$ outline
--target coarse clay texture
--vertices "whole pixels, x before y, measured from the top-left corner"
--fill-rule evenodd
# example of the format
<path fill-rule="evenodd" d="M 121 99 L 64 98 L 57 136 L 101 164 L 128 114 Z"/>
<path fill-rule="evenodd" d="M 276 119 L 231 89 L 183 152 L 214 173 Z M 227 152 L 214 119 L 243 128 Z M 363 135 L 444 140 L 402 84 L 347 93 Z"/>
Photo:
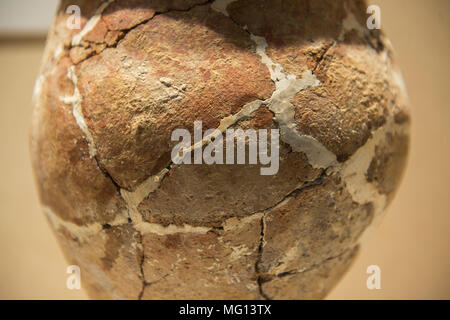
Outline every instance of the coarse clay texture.
<path fill-rule="evenodd" d="M 48 38 L 41 69 L 33 97 L 35 105 L 31 137 L 32 160 L 44 210 L 68 261 L 81 267 L 82 286 L 93 299 L 311 299 L 323 298 L 339 280 L 354 260 L 365 231 L 379 219 L 398 188 L 407 160 L 410 124 L 405 88 L 394 60 L 390 43 L 381 31 L 366 29 L 366 5 L 363 1 L 311 0 L 161 0 L 103 1 L 72 0 L 61 2 Z M 203 129 L 280 129 L 279 171 L 274 175 L 260 175 L 260 165 L 188 165 L 172 163 L 171 152 L 176 143 L 170 140 L 173 129 L 186 128 L 192 132 L 195 120 L 202 120 Z M 81 29 L 68 29 L 66 7 L 75 4 L 81 8 Z"/>

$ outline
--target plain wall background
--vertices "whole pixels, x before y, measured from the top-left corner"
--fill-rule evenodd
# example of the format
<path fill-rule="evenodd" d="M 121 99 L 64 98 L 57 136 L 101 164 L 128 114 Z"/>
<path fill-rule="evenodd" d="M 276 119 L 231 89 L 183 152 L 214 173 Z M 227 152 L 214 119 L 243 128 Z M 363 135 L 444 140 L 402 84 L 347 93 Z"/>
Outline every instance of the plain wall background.
<path fill-rule="evenodd" d="M 29 35 L 40 36 L 45 35 L 51 24 L 58 0 L 0 0 L 0 35 L 7 36 L 24 36 Z"/>
<path fill-rule="evenodd" d="M 382 27 L 391 40 L 396 50 L 396 57 L 402 69 L 410 97 L 413 123 L 409 166 L 401 187 L 383 222 L 362 249 L 360 256 L 346 276 L 328 297 L 332 299 L 450 299 L 450 174 L 448 169 L 450 162 L 450 94 L 449 85 L 450 65 L 448 61 L 450 21 L 450 0 L 382 0 L 369 2 L 381 6 Z M 28 132 L 32 108 L 30 100 L 44 45 L 44 38 L 18 38 L 12 36 L 0 38 L 0 243 L 0 299 L 73 299 L 86 297 L 82 291 L 68 290 L 65 285 L 67 277 L 65 262 L 38 203 L 28 152 Z M 373 264 L 381 267 L 381 290 L 370 291 L 366 287 L 366 268 Z M 16 22 L 25 17 L 17 16 Z M 4 7 L 0 6 L 4 17 Z"/>

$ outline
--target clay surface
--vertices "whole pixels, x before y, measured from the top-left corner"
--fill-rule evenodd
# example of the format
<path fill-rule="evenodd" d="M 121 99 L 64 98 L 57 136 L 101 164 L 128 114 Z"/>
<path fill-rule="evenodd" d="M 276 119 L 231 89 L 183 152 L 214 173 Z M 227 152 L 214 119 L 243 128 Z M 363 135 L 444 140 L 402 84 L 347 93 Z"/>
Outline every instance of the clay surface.
<path fill-rule="evenodd" d="M 253 0 L 219 1 L 193 0 L 71 1 L 61 3 L 50 31 L 34 98 L 35 107 L 31 138 L 32 159 L 42 204 L 67 259 L 81 268 L 82 286 L 92 298 L 109 299 L 306 299 L 323 298 L 344 274 L 355 257 L 364 231 L 378 219 L 392 198 L 402 177 L 408 151 L 409 116 L 404 85 L 393 58 L 391 45 L 382 32 L 366 28 L 366 5 L 363 1 Z M 193 130 L 194 120 L 202 120 L 203 129 L 252 128 L 278 128 L 280 132 L 280 166 L 276 175 L 262 176 L 258 165 L 176 165 L 171 160 L 171 132 L 178 127 Z M 68 30 L 66 7 L 74 3 L 81 8 L 81 30 Z"/>

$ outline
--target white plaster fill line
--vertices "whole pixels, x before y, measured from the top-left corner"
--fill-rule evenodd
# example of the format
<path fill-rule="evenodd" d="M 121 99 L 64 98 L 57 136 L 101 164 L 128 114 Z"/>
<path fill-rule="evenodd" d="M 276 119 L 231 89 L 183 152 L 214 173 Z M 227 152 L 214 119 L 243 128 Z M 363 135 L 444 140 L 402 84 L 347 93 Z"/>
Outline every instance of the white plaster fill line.
<path fill-rule="evenodd" d="M 279 123 L 281 140 L 290 145 L 295 152 L 303 152 L 307 157 L 310 164 L 316 168 L 327 168 L 337 163 L 335 154 L 330 151 L 321 143 L 316 139 L 311 136 L 302 134 L 298 131 L 296 122 L 294 118 L 295 114 L 295 107 L 289 102 L 297 93 L 310 87 L 316 87 L 321 83 L 310 70 L 304 72 L 301 79 L 297 79 L 294 74 L 283 74 L 283 68 L 280 64 L 273 62 L 266 52 L 268 45 L 264 37 L 253 35 L 244 27 L 243 29 L 250 34 L 250 38 L 255 44 L 255 51 L 261 57 L 261 61 L 269 70 L 270 76 L 275 85 L 275 90 L 270 98 L 262 102 L 275 114 L 275 120 Z M 226 8 L 230 2 L 225 0 L 216 0 L 211 7 L 215 10 L 229 16 Z M 255 108 L 255 103 L 259 103 L 258 108 L 263 104 L 257 100 L 250 107 Z"/>
<path fill-rule="evenodd" d="M 396 123 L 393 115 L 391 115 L 383 126 L 374 131 L 371 138 L 361 147 L 347 160 L 347 161 L 332 169 L 340 175 L 345 185 L 347 190 L 351 195 L 353 200 L 361 205 L 369 203 L 373 204 L 373 215 L 374 219 L 369 227 L 364 232 L 358 243 L 365 243 L 368 237 L 379 224 L 382 219 L 384 211 L 387 205 L 387 197 L 379 192 L 375 185 L 367 180 L 366 174 L 373 159 L 374 159 L 376 146 L 385 144 L 384 140 L 387 134 L 398 135 L 405 135 L 409 129 L 409 124 L 403 124 L 401 125 Z"/>
<path fill-rule="evenodd" d="M 361 25 L 358 21 L 355 16 L 350 10 L 347 6 L 347 4 L 344 4 L 344 8 L 346 12 L 346 16 L 342 22 L 342 30 L 338 38 L 340 41 L 344 40 L 345 34 L 350 31 L 355 30 L 358 34 L 360 37 L 364 37 L 364 35 L 368 33 L 368 29 Z"/>
<path fill-rule="evenodd" d="M 212 9 L 225 15 L 225 16 L 229 16 L 227 9 L 228 5 L 238 0 L 215 0 L 211 5 L 211 7 Z"/>
<path fill-rule="evenodd" d="M 101 16 L 103 12 L 114 0 L 110 0 L 103 2 L 96 11 L 95 13 L 88 21 L 81 31 L 72 38 L 71 45 L 74 46 L 78 46 L 81 44 L 82 38 L 92 30 L 96 25 L 101 18 Z"/>
<path fill-rule="evenodd" d="M 72 96 L 66 96 L 59 99 L 67 104 L 71 104 L 73 107 L 73 114 L 75 118 L 77 124 L 84 134 L 87 141 L 88 141 L 89 151 L 90 158 L 93 158 L 96 154 L 96 150 L 92 135 L 89 130 L 86 122 L 83 115 L 82 110 L 82 97 L 80 93 L 77 85 L 78 81 L 75 71 L 75 67 L 73 65 L 68 68 L 67 75 L 72 82 L 74 86 L 74 91 Z"/>
<path fill-rule="evenodd" d="M 308 135 L 301 134 L 297 129 L 297 124 L 295 120 L 295 107 L 289 102 L 297 93 L 310 87 L 320 86 L 320 82 L 310 70 L 304 71 L 301 79 L 297 79 L 295 75 L 291 74 L 285 75 L 283 72 L 283 68 L 279 63 L 274 63 L 266 53 L 266 49 L 268 45 L 265 38 L 250 34 L 251 39 L 253 40 L 256 46 L 256 52 L 261 58 L 262 63 L 266 65 L 270 73 L 272 81 L 275 83 L 276 89 L 273 93 L 271 98 L 265 101 L 271 111 L 274 112 L 276 121 L 279 122 L 281 139 L 292 147 L 293 151 L 302 152 L 306 155 L 311 165 L 316 168 L 326 168 L 336 164 L 336 155 L 327 149 L 324 145 L 314 138 Z"/>
<path fill-rule="evenodd" d="M 185 224 L 183 226 L 179 226 L 171 224 L 166 226 L 159 224 L 143 221 L 141 215 L 135 211 L 132 215 L 133 220 L 131 223 L 135 229 L 143 234 L 156 234 L 161 236 L 166 235 L 181 233 L 205 234 L 212 228 L 206 227 L 198 227 Z M 63 227 L 72 234 L 76 236 L 81 240 L 87 240 L 91 236 L 99 234 L 103 230 L 103 226 L 98 222 L 96 222 L 80 226 L 72 222 L 64 220 L 54 213 L 54 211 L 49 207 L 44 206 L 44 211 L 55 230 L 57 230 L 61 227 Z M 127 217 L 124 215 L 118 215 L 114 220 L 107 223 L 112 227 L 122 226 L 129 224 Z"/>
<path fill-rule="evenodd" d="M 159 172 L 159 173 L 148 178 L 142 183 L 133 191 L 130 191 L 123 189 L 120 190 L 122 197 L 125 201 L 130 207 L 132 206 L 137 208 L 142 201 L 151 193 L 155 191 L 159 186 L 162 180 L 165 175 L 169 170 L 165 168 Z"/>

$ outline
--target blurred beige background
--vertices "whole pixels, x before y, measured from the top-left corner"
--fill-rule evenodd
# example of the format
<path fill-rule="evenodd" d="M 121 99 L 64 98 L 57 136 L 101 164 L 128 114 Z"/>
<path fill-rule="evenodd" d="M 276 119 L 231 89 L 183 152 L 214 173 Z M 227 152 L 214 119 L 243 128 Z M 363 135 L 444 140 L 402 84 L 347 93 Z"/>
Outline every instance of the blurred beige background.
<path fill-rule="evenodd" d="M 363 248 L 359 258 L 345 277 L 329 296 L 330 299 L 450 299 L 450 170 L 450 91 L 449 87 L 450 65 L 449 60 L 450 0 L 382 0 L 369 2 L 381 6 L 382 26 L 394 45 L 410 96 L 413 120 L 412 143 L 409 166 L 401 188 L 385 219 Z M 44 38 L 7 37 L 3 35 L 0 39 L 0 272 L 0 299 L 74 299 L 87 298 L 82 291 L 68 290 L 65 285 L 67 277 L 65 262 L 39 206 L 31 170 L 28 151 L 28 131 L 32 108 L 30 100 L 44 45 Z M 381 289 L 371 291 L 366 288 L 367 267 L 373 264 L 381 267 Z"/>

